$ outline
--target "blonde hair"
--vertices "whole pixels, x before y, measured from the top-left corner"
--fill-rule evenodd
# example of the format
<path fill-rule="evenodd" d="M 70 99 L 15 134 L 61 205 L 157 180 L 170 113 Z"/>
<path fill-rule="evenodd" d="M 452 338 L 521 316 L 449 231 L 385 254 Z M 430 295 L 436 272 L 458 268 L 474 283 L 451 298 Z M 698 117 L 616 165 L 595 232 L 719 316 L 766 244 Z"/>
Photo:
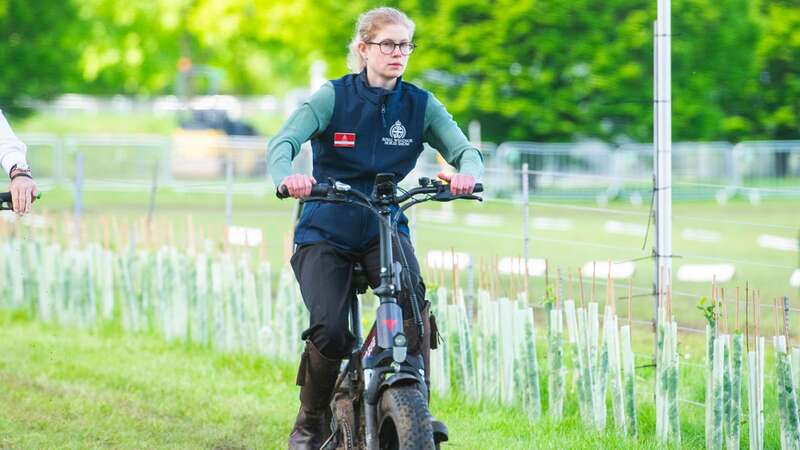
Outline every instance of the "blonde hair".
<path fill-rule="evenodd" d="M 364 42 L 372 41 L 383 26 L 391 24 L 404 25 L 409 31 L 410 38 L 412 37 L 415 29 L 415 24 L 406 14 L 397 9 L 389 7 L 378 7 L 365 12 L 360 15 L 356 25 L 355 34 L 349 46 L 349 53 L 347 59 L 348 68 L 355 73 L 359 73 L 366 67 L 366 62 L 358 50 L 358 44 L 363 41 Z"/>

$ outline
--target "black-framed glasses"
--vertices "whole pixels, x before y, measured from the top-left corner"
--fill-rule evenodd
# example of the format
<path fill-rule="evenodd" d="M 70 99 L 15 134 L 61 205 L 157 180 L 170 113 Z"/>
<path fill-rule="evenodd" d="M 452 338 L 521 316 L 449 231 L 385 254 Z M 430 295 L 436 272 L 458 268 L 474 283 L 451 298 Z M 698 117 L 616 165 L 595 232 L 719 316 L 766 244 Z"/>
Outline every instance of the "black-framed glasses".
<path fill-rule="evenodd" d="M 386 55 L 390 55 L 394 53 L 395 48 L 399 48 L 402 55 L 406 56 L 412 53 L 416 47 L 416 44 L 410 42 L 406 42 L 396 43 L 389 40 L 378 42 L 364 42 L 367 44 L 374 45 L 378 45 L 382 54 Z"/>

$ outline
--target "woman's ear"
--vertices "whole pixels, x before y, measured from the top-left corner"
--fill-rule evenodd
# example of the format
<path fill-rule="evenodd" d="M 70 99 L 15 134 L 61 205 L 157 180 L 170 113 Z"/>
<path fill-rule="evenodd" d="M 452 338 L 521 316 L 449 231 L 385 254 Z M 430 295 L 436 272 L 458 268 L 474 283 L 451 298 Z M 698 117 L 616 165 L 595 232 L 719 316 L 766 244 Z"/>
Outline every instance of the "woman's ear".
<path fill-rule="evenodd" d="M 365 42 L 361 41 L 357 44 L 357 49 L 362 58 L 365 60 L 367 59 L 368 46 Z"/>

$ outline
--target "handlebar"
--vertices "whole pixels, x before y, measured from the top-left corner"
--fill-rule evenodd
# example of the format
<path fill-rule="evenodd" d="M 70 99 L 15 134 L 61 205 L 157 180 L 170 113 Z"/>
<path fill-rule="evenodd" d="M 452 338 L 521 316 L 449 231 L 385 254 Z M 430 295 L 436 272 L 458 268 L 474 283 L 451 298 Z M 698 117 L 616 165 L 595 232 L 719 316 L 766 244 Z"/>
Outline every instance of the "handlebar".
<path fill-rule="evenodd" d="M 435 181 L 431 182 L 428 178 L 421 178 L 419 187 L 413 188 L 399 195 L 396 200 L 398 204 L 402 203 L 410 199 L 415 195 L 426 194 L 431 194 L 435 195 L 437 201 L 449 201 L 461 198 L 480 199 L 472 194 L 484 192 L 482 183 L 476 183 L 471 194 L 453 195 L 450 192 L 449 185 Z M 330 194 L 353 192 L 348 185 L 339 182 L 329 183 L 321 182 L 313 185 L 308 199 L 320 199 L 327 198 Z M 288 190 L 282 185 L 276 194 L 279 199 L 289 198 Z"/>
<path fill-rule="evenodd" d="M 0 210 L 13 210 L 12 198 L 12 194 L 9 192 L 0 192 Z M 38 199 L 41 197 L 41 193 L 37 193 L 34 199 Z"/>

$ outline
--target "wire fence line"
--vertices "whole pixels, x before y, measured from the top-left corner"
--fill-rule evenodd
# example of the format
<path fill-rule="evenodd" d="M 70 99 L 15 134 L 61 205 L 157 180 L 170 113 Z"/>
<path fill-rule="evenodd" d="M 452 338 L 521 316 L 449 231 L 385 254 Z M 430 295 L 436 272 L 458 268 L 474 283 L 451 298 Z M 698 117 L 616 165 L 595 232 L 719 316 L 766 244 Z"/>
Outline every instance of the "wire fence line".
<path fill-rule="evenodd" d="M 532 236 L 528 238 L 534 241 L 573 245 L 582 247 L 612 250 L 631 251 L 638 252 L 637 255 L 631 257 L 625 261 L 637 259 L 645 259 L 654 257 L 650 252 L 643 253 L 641 248 L 626 247 L 608 244 L 601 244 L 577 240 L 565 239 L 547 238 L 536 236 Z M 690 254 L 684 253 L 673 257 L 733 263 L 756 267 L 792 270 L 797 268 L 793 266 L 782 265 L 750 260 L 742 260 L 733 258 L 708 256 L 704 255 Z M 453 231 L 457 231 L 461 233 L 495 237 L 517 240 L 525 239 L 519 234 L 493 231 L 455 226 L 453 225 L 441 225 L 430 223 L 421 224 L 417 222 L 416 226 Z"/>

